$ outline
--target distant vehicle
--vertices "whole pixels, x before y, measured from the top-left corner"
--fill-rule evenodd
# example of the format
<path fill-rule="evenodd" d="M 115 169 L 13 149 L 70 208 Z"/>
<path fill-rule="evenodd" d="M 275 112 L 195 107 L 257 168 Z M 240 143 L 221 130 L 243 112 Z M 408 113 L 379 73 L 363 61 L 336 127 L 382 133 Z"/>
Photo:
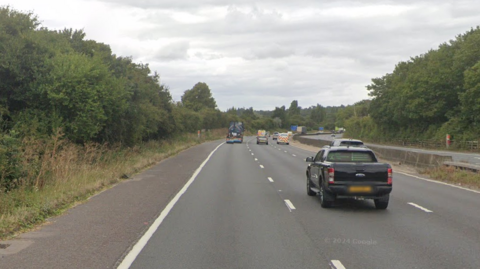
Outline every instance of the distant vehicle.
<path fill-rule="evenodd" d="M 307 132 L 307 127 L 303 126 L 299 126 L 298 128 L 297 126 L 297 133 L 306 134 Z"/>
<path fill-rule="evenodd" d="M 264 143 L 267 145 L 268 145 L 268 137 L 266 136 L 267 132 L 264 130 L 258 130 L 257 135 L 257 144 Z"/>
<path fill-rule="evenodd" d="M 226 143 L 241 143 L 243 142 L 243 138 L 244 128 L 243 122 L 232 122 L 234 121 L 230 122 L 228 131 L 226 139 Z"/>
<path fill-rule="evenodd" d="M 272 137 L 273 140 L 277 140 L 277 139 L 279 135 L 279 133 L 278 132 L 274 132 L 273 135 L 273 139 Z"/>
<path fill-rule="evenodd" d="M 364 141 L 353 139 L 336 139 L 331 142 L 330 146 L 356 146 L 358 147 L 365 146 L 363 142 Z"/>
<path fill-rule="evenodd" d="M 281 133 L 278 135 L 277 144 L 284 143 L 287 145 L 289 145 L 289 137 L 291 137 L 287 134 L 289 133 Z"/>
<path fill-rule="evenodd" d="M 390 165 L 386 163 L 379 163 L 374 153 L 369 148 L 355 147 L 327 147 L 322 148 L 315 157 L 309 157 L 305 160 L 310 163 L 307 168 L 306 173 L 307 178 L 306 183 L 307 193 L 310 197 L 319 194 L 321 206 L 325 208 L 332 207 L 336 199 L 347 198 L 354 198 L 359 200 L 368 199 L 373 199 L 376 209 L 387 209 L 389 201 L 389 196 L 392 190 L 392 169 Z"/>

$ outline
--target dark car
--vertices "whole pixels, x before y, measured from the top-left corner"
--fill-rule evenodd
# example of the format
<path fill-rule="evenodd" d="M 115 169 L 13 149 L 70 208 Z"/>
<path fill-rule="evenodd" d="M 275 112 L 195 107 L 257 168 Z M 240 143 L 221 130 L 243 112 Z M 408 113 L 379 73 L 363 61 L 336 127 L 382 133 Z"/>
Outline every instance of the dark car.
<path fill-rule="evenodd" d="M 307 168 L 306 174 L 307 178 L 306 182 L 307 194 L 310 196 L 320 195 L 321 206 L 325 208 L 332 207 L 336 199 L 347 198 L 352 198 L 360 200 L 367 199 L 373 199 L 377 209 L 387 209 L 389 201 L 389 195 L 392 190 L 392 169 L 390 165 L 386 163 L 379 163 L 374 153 L 370 149 L 362 147 L 334 147 L 326 146 L 319 151 L 315 157 L 309 157 L 305 160 L 310 163 Z"/>

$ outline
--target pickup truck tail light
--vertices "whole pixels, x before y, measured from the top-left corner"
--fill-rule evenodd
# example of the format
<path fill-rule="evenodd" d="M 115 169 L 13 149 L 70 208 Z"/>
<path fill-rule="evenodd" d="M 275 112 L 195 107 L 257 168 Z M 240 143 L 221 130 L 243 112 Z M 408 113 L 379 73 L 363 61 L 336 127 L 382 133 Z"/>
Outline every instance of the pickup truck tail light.
<path fill-rule="evenodd" d="M 328 181 L 330 184 L 334 183 L 334 170 L 335 172 L 334 168 L 328 168 Z"/>
<path fill-rule="evenodd" d="M 392 177 L 393 171 L 392 173 L 392 168 L 388 168 L 388 179 L 387 183 L 391 185 L 392 183 Z"/>

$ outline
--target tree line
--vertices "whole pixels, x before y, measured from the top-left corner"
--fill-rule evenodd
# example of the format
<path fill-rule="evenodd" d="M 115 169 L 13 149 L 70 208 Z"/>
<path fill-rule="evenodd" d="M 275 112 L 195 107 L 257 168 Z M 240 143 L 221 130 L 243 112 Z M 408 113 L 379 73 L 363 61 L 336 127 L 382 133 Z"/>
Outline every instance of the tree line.
<path fill-rule="evenodd" d="M 44 141 L 60 134 L 62 138 L 78 145 L 93 143 L 131 147 L 150 140 L 158 140 L 170 137 L 180 133 L 193 132 L 203 129 L 225 128 L 228 122 L 227 115 L 219 110 L 207 84 L 201 81 L 184 92 L 180 102 L 174 102 L 167 86 L 160 82 L 160 76 L 155 72 L 151 72 L 148 64 L 136 63 L 129 57 L 118 56 L 113 53 L 109 45 L 86 39 L 84 31 L 71 29 L 51 30 L 42 26 L 37 16 L 32 13 L 20 12 L 8 7 L 0 7 L 0 121 L 1 125 L 0 138 L 0 188 L 22 176 L 26 172 L 22 170 L 20 156 L 26 150 L 25 139 Z"/>
<path fill-rule="evenodd" d="M 452 135 L 456 141 L 479 140 L 480 136 L 480 28 L 476 27 L 439 46 L 438 49 L 433 49 L 423 54 L 398 63 L 392 72 L 378 78 L 374 78 L 367 88 L 372 99 L 366 116 L 350 118 L 347 125 L 352 132 L 365 138 L 391 140 L 406 139 L 431 139 L 444 140 L 447 133 Z"/>
<path fill-rule="evenodd" d="M 41 26 L 38 19 L 33 13 L 23 13 L 3 6 L 0 10 L 0 109 L 2 128 L 4 135 L 15 133 L 23 135 L 48 136 L 61 128 L 68 139 L 79 144 L 88 142 L 133 145 L 146 140 L 163 138 L 178 132 L 193 132 L 199 129 L 223 127 L 226 123 L 222 113 L 217 108 L 216 103 L 206 83 L 198 83 L 184 93 L 181 102 L 173 102 L 168 87 L 160 82 L 160 77 L 156 72 L 152 73 L 148 64 L 134 63 L 130 57 L 123 57 L 113 54 L 110 46 L 91 40 L 86 40 L 84 31 L 68 29 L 53 31 Z"/>

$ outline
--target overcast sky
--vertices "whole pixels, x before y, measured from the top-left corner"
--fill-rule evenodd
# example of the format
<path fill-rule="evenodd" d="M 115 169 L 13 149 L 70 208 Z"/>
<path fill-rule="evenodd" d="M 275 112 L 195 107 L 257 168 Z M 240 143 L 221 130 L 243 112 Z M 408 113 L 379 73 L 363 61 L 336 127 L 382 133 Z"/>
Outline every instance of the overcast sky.
<path fill-rule="evenodd" d="M 255 1 L 251 0 L 228 1 L 221 0 L 0 0 L 0 6 L 8 5 L 17 10 L 34 12 L 42 22 L 42 26 L 52 29 L 84 29 L 88 38 L 110 45 L 114 53 L 119 56 L 131 56 L 135 62 L 148 63 L 153 71 L 157 71 L 161 77 L 161 82 L 169 87 L 174 100 L 178 101 L 185 90 L 190 89 L 198 82 L 204 82 L 208 84 L 220 109 L 225 110 L 230 107 L 252 107 L 257 110 L 272 110 L 277 106 L 284 105 L 288 108 L 292 100 L 298 100 L 300 106 L 307 107 L 318 103 L 325 106 L 349 105 L 369 97 L 365 87 L 371 79 L 392 72 L 397 63 L 426 52 L 480 24 L 480 1 L 412 0 L 383 1 L 377 0 L 274 0 Z"/>

